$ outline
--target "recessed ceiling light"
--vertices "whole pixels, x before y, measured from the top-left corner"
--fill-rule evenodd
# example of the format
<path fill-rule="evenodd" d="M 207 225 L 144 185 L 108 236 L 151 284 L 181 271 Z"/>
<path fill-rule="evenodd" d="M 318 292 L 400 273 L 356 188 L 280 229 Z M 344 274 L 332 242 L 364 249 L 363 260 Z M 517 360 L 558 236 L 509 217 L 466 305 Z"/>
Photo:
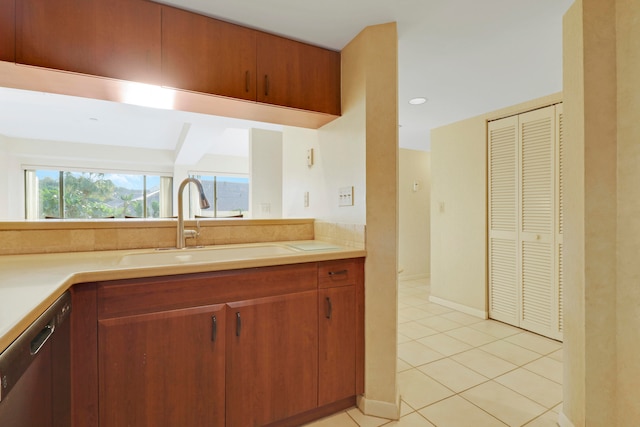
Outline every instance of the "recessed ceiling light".
<path fill-rule="evenodd" d="M 421 97 L 417 97 L 409 100 L 409 103 L 413 105 L 418 105 L 423 104 L 427 102 L 427 98 Z"/>

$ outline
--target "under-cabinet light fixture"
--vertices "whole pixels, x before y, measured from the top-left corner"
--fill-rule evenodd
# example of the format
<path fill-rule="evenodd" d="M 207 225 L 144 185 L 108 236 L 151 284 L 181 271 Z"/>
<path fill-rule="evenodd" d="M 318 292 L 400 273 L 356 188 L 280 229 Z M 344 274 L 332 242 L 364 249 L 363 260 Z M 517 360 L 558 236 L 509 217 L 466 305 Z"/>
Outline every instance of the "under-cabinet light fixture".
<path fill-rule="evenodd" d="M 133 82 L 129 82 L 124 85 L 121 95 L 121 99 L 124 103 L 146 107 L 165 109 L 173 109 L 174 105 L 175 91 L 173 90 L 158 86 Z"/>
<path fill-rule="evenodd" d="M 419 105 L 423 104 L 427 102 L 427 98 L 421 97 L 417 97 L 409 100 L 409 103 L 412 105 Z"/>

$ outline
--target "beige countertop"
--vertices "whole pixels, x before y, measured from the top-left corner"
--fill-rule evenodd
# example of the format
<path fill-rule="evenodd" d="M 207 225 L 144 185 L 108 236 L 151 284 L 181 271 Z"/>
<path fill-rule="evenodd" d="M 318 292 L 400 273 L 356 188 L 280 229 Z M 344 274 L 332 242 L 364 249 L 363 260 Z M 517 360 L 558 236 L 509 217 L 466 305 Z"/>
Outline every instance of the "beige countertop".
<path fill-rule="evenodd" d="M 212 246 L 203 248 L 179 250 L 131 250 L 0 256 L 0 352 L 4 351 L 23 331 L 61 295 L 74 284 L 88 282 L 227 270 L 361 257 L 366 255 L 365 250 L 343 247 L 318 241 L 294 241 Z"/>

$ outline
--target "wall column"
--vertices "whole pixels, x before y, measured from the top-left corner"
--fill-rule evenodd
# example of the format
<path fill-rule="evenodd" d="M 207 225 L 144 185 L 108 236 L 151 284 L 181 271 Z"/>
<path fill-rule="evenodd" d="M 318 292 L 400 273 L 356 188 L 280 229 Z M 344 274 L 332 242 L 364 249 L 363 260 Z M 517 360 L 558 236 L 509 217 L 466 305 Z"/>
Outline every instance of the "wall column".
<path fill-rule="evenodd" d="M 635 24 L 640 16 L 640 5 L 634 0 L 603 1 L 597 0 L 577 0 L 564 18 L 564 101 L 566 142 L 565 283 L 564 401 L 559 421 L 562 426 L 623 426 L 640 425 L 640 409 L 637 404 L 640 394 L 637 354 L 640 349 L 640 290 L 638 284 L 640 269 L 637 255 L 640 251 L 640 174 L 638 166 L 640 159 L 639 93 L 640 89 L 640 31 Z"/>

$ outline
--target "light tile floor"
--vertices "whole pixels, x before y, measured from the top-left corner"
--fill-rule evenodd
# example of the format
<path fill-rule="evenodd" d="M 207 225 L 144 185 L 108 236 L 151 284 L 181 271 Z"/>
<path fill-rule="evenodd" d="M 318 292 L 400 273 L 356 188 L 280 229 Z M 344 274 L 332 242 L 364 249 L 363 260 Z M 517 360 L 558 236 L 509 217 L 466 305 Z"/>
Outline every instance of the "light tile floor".
<path fill-rule="evenodd" d="M 495 321 L 481 319 L 429 302 L 429 280 L 400 281 L 398 297 L 398 385 L 402 399 L 401 420 L 393 421 L 363 415 L 356 407 L 307 425 L 305 427 L 485 427 L 504 426 L 555 427 L 562 401 L 562 343 Z"/>

